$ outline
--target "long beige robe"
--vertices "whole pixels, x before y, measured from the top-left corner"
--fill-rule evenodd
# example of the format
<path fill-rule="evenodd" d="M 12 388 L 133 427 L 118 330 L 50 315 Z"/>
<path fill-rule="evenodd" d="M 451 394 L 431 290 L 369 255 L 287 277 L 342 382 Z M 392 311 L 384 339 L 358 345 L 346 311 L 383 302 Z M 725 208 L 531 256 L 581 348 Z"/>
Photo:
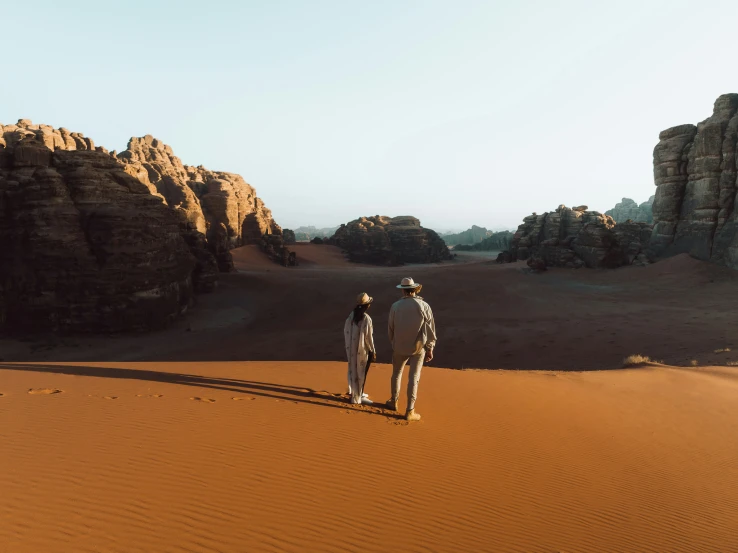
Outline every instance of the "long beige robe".
<path fill-rule="evenodd" d="M 373 336 L 373 322 L 369 315 L 365 314 L 363 320 L 357 325 L 353 320 L 353 311 L 347 319 L 344 326 L 344 332 L 345 346 L 348 363 L 348 385 L 352 403 L 361 403 L 366 368 L 369 358 L 369 354 L 375 352 Z"/>

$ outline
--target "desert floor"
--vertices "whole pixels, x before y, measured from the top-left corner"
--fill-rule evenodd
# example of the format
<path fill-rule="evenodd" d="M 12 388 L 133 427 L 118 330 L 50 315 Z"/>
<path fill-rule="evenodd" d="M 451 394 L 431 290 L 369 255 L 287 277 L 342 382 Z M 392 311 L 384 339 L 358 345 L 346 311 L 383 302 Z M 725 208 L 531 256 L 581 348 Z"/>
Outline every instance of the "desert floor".
<path fill-rule="evenodd" d="M 224 276 L 219 292 L 203 297 L 189 315 L 166 330 L 144 335 L 0 340 L 0 552 L 254 551 L 696 551 L 738 551 L 738 367 L 726 366 L 738 360 L 736 274 L 680 256 L 643 268 L 526 273 L 522 264 L 495 265 L 488 256 L 465 254 L 450 264 L 384 269 L 347 264 L 333 247 L 299 246 L 300 267 L 287 270 L 263 260 L 252 247 L 236 251 L 239 272 Z M 411 425 L 378 407 L 350 407 L 341 396 L 346 378 L 341 329 L 358 291 L 371 293 L 380 362 L 390 359 L 385 320 L 400 277 L 414 276 L 435 312 L 440 333 L 436 360 L 424 369 L 417 408 L 424 420 Z M 389 366 L 372 366 L 367 387 L 372 398 L 382 401 L 388 396 Z M 612 371 L 635 352 L 665 363 Z M 524 372 L 474 369 L 537 369 Z"/>

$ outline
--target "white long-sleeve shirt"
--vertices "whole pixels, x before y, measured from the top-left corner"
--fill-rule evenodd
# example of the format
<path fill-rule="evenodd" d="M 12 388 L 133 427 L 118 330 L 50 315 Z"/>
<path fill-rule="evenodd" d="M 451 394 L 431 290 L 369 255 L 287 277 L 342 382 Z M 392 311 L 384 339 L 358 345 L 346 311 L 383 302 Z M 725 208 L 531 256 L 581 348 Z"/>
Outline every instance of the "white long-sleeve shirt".
<path fill-rule="evenodd" d="M 430 307 L 421 297 L 406 296 L 394 303 L 391 308 L 389 318 L 389 336 L 394 352 L 403 355 L 413 355 L 420 352 L 422 348 L 433 349 L 437 341 L 434 317 Z"/>

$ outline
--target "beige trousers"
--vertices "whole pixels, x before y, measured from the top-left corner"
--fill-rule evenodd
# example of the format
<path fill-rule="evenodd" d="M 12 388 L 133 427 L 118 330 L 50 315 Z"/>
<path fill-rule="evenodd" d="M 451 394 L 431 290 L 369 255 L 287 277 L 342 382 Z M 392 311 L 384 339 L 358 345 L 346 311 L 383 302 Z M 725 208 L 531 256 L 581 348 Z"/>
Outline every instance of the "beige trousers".
<path fill-rule="evenodd" d="M 395 402 L 399 399 L 399 392 L 401 385 L 402 374 L 406 364 L 409 364 L 409 369 L 407 393 L 408 403 L 407 409 L 410 410 L 414 409 L 417 396 L 419 381 L 425 355 L 425 350 L 421 349 L 420 353 L 411 356 L 393 353 L 393 371 L 391 385 L 392 400 Z"/>

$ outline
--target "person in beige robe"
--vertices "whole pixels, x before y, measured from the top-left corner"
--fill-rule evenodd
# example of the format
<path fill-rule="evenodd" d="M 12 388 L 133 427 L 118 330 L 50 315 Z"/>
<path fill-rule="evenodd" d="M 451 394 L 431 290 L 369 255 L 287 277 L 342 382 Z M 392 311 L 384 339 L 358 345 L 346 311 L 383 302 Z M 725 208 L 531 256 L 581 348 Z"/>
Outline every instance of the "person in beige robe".
<path fill-rule="evenodd" d="M 373 323 L 371 317 L 366 313 L 374 299 L 362 292 L 357 298 L 357 305 L 346 320 L 344 326 L 344 332 L 345 346 L 348 363 L 348 387 L 351 404 L 372 404 L 367 395 L 363 391 L 368 363 L 376 359 L 376 353 L 373 336 Z"/>

